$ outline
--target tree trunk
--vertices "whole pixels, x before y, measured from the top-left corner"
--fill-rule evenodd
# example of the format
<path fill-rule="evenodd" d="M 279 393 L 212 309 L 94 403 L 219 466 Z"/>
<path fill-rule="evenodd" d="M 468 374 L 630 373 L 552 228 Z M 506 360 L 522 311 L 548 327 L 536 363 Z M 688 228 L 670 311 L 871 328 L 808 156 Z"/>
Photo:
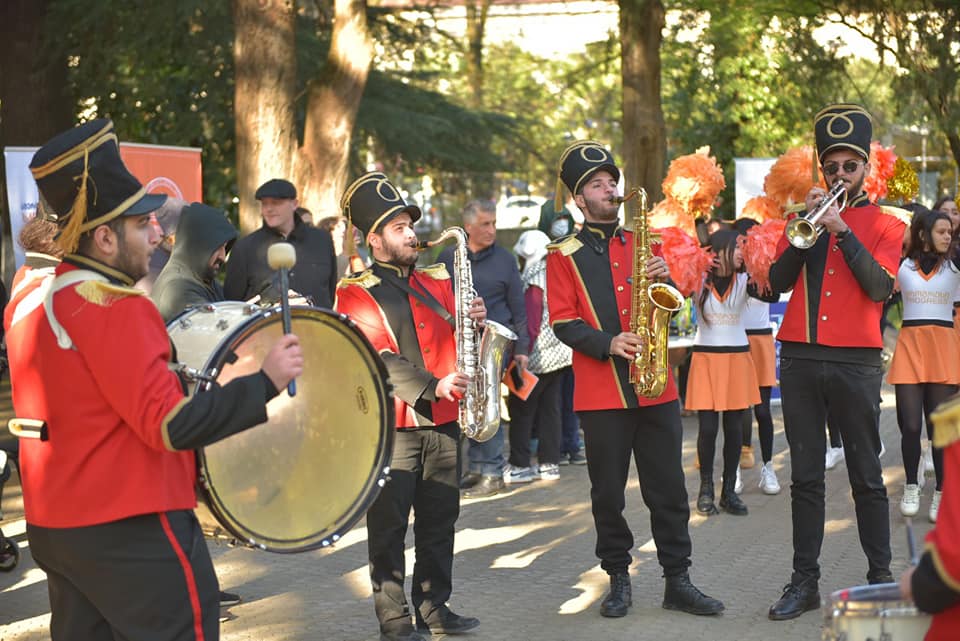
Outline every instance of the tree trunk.
<path fill-rule="evenodd" d="M 665 20 L 664 8 L 661 0 L 620 0 L 620 21 L 623 105 L 622 124 L 623 137 L 622 162 L 625 184 L 628 189 L 639 186 L 645 188 L 652 204 L 661 198 L 661 184 L 665 171 L 666 149 L 665 126 L 661 104 L 661 76 L 660 47 Z"/>
<path fill-rule="evenodd" d="M 466 55 L 467 76 L 470 90 L 471 108 L 479 110 L 483 108 L 483 92 L 484 88 L 483 69 L 483 44 L 485 29 L 485 23 L 490 6 L 491 0 L 468 0 L 465 3 L 466 17 L 467 57 Z"/>
<path fill-rule="evenodd" d="M 261 217 L 254 193 L 259 185 L 273 177 L 294 181 L 294 164 L 298 143 L 295 126 L 294 107 L 296 84 L 295 14 L 293 3 L 285 0 L 233 0 L 235 83 L 234 110 L 235 114 L 237 175 L 240 204 L 240 228 L 243 235 L 260 227 Z"/>
<path fill-rule="evenodd" d="M 313 212 L 315 220 L 328 216 L 340 214 L 339 199 L 347 184 L 349 151 L 358 110 L 364 91 L 373 54 L 373 47 L 366 19 L 366 2 L 362 0 L 336 0 L 331 46 L 323 74 L 311 82 L 309 86 L 303 149 L 298 158 L 297 177 L 302 188 L 301 203 Z"/>

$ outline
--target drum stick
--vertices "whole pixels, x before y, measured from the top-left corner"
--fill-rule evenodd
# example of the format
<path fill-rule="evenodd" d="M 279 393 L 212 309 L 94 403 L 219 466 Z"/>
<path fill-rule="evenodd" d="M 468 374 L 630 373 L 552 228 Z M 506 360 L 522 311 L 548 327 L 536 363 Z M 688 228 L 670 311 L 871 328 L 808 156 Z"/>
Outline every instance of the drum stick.
<path fill-rule="evenodd" d="M 269 246 L 267 258 L 270 268 L 279 271 L 281 296 L 281 314 L 284 335 L 292 333 L 290 306 L 288 293 L 289 287 L 289 281 L 288 270 L 296 263 L 296 254 L 295 249 L 290 243 L 280 242 Z M 296 384 L 294 379 L 288 383 L 287 390 L 290 397 L 294 397 L 296 393 Z"/>
<path fill-rule="evenodd" d="M 912 526 L 912 517 L 907 517 L 903 520 L 905 521 L 908 551 L 910 557 L 911 565 L 914 566 L 918 565 L 919 559 L 917 553 L 914 534 Z"/>

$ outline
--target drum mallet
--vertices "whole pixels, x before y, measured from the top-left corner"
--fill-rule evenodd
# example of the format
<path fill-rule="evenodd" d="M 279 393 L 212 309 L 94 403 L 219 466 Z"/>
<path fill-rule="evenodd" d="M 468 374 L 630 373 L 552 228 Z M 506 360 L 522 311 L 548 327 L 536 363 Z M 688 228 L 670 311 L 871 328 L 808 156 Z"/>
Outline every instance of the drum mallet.
<path fill-rule="evenodd" d="M 289 287 L 289 281 L 288 270 L 296 264 L 296 251 L 292 244 L 279 242 L 268 247 L 267 260 L 271 269 L 279 271 L 281 296 L 281 315 L 284 335 L 292 333 L 290 307 L 288 291 Z M 296 394 L 296 385 L 295 380 L 291 380 L 287 387 L 288 395 L 293 398 Z"/>
<path fill-rule="evenodd" d="M 906 531 L 907 542 L 911 565 L 914 566 L 918 565 L 919 560 L 916 547 L 914 534 L 912 526 L 912 517 L 905 517 L 904 519 Z"/>

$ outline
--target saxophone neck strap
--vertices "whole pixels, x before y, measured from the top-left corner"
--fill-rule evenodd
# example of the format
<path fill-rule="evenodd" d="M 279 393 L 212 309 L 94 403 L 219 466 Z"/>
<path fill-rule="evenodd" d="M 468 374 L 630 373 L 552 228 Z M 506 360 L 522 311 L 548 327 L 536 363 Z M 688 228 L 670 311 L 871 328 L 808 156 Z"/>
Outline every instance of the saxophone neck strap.
<path fill-rule="evenodd" d="M 424 291 L 422 292 L 414 288 L 405 280 L 400 278 L 389 271 L 385 271 L 382 275 L 384 281 L 402 291 L 412 296 L 424 304 L 452 326 L 456 331 L 456 322 L 452 314 L 438 301 L 428 292 Z"/>

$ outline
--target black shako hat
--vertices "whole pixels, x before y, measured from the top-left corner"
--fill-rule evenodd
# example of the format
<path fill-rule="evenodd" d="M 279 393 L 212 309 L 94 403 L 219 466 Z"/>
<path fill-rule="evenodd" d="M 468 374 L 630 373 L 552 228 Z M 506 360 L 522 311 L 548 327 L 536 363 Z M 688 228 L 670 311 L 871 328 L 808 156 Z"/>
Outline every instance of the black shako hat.
<path fill-rule="evenodd" d="M 404 201 L 399 192 L 384 174 L 379 172 L 373 172 L 360 177 L 347 188 L 340 201 L 340 207 L 348 221 L 360 230 L 365 238 L 370 232 L 379 232 L 383 225 L 401 213 L 408 213 L 414 223 L 421 218 L 421 209 L 415 205 L 409 205 Z"/>
<path fill-rule="evenodd" d="M 261 185 L 255 192 L 255 199 L 260 200 L 264 198 L 287 199 L 297 199 L 297 188 L 289 181 L 281 179 L 271 179 Z"/>
<path fill-rule="evenodd" d="M 620 178 L 620 172 L 611 153 L 599 142 L 588 140 L 574 142 L 561 155 L 558 171 L 558 183 L 555 195 L 555 211 L 562 211 L 564 200 L 562 193 L 564 184 L 573 195 L 577 194 L 583 185 L 592 174 L 601 169 L 607 170 L 618 182 Z"/>
<path fill-rule="evenodd" d="M 817 157 L 821 165 L 825 155 L 831 151 L 843 148 L 849 149 L 862 156 L 865 160 L 869 160 L 872 135 L 872 120 L 870 114 L 861 106 L 854 104 L 834 104 L 824 108 L 815 116 L 814 123 Z"/>
<path fill-rule="evenodd" d="M 60 231 L 57 241 L 67 254 L 74 252 L 82 234 L 121 216 L 137 216 L 147 214 L 159 208 L 168 197 L 163 194 L 148 194 L 141 182 L 128 171 L 121 158 L 113 123 L 107 119 L 96 119 L 59 134 L 46 143 L 34 155 L 29 166 L 43 198 L 56 215 Z"/>

